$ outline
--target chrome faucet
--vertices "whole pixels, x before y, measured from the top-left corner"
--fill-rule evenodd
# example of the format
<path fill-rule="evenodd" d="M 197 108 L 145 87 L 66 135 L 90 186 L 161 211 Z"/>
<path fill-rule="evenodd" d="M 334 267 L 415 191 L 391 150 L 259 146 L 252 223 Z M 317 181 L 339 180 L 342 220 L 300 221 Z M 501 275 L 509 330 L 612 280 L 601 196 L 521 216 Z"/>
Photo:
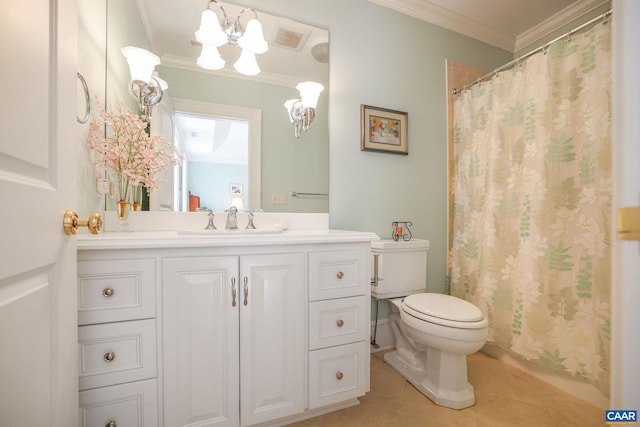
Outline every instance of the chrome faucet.
<path fill-rule="evenodd" d="M 238 210 L 235 206 L 231 206 L 228 210 L 225 229 L 237 229 L 237 214 Z"/>
<path fill-rule="evenodd" d="M 215 230 L 216 228 L 214 224 L 214 215 L 212 210 L 211 209 L 207 209 L 208 213 L 208 223 L 206 227 L 204 228 L 207 230 Z"/>

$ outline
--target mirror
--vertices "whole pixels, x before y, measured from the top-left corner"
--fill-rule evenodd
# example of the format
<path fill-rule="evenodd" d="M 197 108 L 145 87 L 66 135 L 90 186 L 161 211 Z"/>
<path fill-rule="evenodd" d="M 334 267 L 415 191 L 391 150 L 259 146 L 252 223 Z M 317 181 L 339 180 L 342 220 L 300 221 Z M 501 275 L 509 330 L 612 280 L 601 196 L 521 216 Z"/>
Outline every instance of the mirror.
<path fill-rule="evenodd" d="M 249 147 L 248 176 L 224 178 L 213 172 L 203 172 L 207 162 L 188 155 L 182 165 L 161 177 L 165 184 L 151 195 L 150 206 L 152 210 L 188 210 L 188 186 L 179 183 L 189 181 L 188 171 L 198 171 L 198 184 L 192 193 L 199 193 L 214 188 L 223 193 L 222 205 L 230 204 L 239 191 L 243 196 L 243 206 L 248 209 L 261 208 L 265 211 L 280 212 L 328 212 L 328 182 L 328 106 L 329 82 L 328 45 L 328 31 L 256 10 L 270 49 L 256 58 L 262 72 L 253 78 L 235 72 L 233 65 L 241 50 L 237 47 L 226 45 L 219 49 L 227 65 L 220 71 L 206 71 L 196 65 L 201 48 L 195 40 L 195 31 L 199 28 L 201 15 L 208 1 L 177 2 L 173 0 L 106 0 L 106 30 L 105 104 L 109 108 L 119 101 L 135 112 L 138 105 L 129 92 L 129 69 L 119 48 L 130 45 L 148 49 L 160 57 L 161 63 L 156 70 L 169 87 L 161 104 L 153 109 L 151 130 L 177 142 L 182 152 L 187 152 L 181 144 L 187 135 L 198 133 L 180 126 L 181 121 L 175 119 L 193 114 L 207 118 L 215 116 L 233 120 L 251 120 L 246 117 L 258 117 L 258 122 L 248 122 L 255 135 L 250 138 Z M 300 97 L 295 87 L 300 81 L 318 81 L 325 87 L 317 106 L 315 119 L 309 130 L 296 140 L 293 127 L 283 106 L 286 100 Z M 228 17 L 233 20 L 242 8 L 229 2 L 222 2 Z M 292 192 L 321 194 L 321 196 L 292 196 Z M 232 110 L 245 111 L 245 117 L 229 115 Z M 210 115 L 202 111 L 220 111 L 224 113 Z M 176 188 L 185 188 L 182 194 Z M 246 24 L 246 16 L 240 22 Z"/>

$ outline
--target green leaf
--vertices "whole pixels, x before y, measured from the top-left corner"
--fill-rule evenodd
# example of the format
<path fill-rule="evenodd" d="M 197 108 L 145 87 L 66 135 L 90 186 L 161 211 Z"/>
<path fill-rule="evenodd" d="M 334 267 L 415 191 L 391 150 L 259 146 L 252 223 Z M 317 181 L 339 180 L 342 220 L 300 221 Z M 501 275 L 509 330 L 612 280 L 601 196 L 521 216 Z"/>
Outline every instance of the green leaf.
<path fill-rule="evenodd" d="M 573 161 L 576 157 L 576 154 L 574 150 L 575 146 L 571 144 L 573 137 L 568 137 L 563 133 L 560 137 L 556 139 L 552 139 L 548 153 L 550 163 L 557 163 L 562 162 L 564 163 Z"/>

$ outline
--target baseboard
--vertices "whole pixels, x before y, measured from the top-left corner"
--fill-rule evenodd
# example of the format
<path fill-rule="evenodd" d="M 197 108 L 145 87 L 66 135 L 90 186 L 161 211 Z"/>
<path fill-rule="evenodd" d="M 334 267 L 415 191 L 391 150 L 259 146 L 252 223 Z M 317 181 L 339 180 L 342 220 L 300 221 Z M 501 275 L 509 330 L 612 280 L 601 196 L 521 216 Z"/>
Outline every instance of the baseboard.
<path fill-rule="evenodd" d="M 374 330 L 375 332 L 375 342 L 378 346 L 371 345 L 370 348 L 371 353 L 392 349 L 395 347 L 395 341 L 392 332 L 390 319 L 386 318 L 377 321 L 377 331 L 376 328 L 376 322 L 374 321 L 371 322 L 371 338 L 373 341 Z"/>
<path fill-rule="evenodd" d="M 592 385 L 565 376 L 558 373 L 554 373 L 547 368 L 541 367 L 534 363 L 521 359 L 502 349 L 493 344 L 487 344 L 480 350 L 484 353 L 489 355 L 529 374 L 562 390 L 578 398 L 586 401 L 602 409 L 609 409 L 609 398 Z"/>

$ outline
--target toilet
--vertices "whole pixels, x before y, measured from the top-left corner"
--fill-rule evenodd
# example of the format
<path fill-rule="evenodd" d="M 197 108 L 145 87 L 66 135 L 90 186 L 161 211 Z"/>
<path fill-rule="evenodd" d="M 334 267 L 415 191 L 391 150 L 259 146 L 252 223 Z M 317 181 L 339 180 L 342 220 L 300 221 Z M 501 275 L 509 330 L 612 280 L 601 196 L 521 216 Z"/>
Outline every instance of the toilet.
<path fill-rule="evenodd" d="M 473 386 L 468 382 L 466 356 L 479 350 L 485 344 L 488 334 L 488 321 L 478 307 L 464 300 L 449 295 L 425 292 L 426 284 L 427 254 L 430 245 L 428 240 L 413 239 L 409 241 L 380 240 L 372 242 L 372 297 L 389 300 L 391 309 L 391 326 L 397 349 L 384 355 L 384 360 L 388 364 L 421 392 L 436 404 L 453 409 L 462 409 L 473 405 L 475 401 Z"/>

